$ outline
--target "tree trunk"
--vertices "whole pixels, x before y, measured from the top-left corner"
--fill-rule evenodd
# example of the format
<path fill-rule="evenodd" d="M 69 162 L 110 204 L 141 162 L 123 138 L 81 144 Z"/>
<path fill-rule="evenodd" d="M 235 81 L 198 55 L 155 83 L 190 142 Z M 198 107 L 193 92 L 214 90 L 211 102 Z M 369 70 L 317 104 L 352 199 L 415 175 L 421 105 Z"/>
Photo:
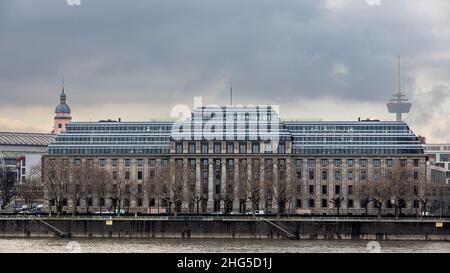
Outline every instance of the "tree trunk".
<path fill-rule="evenodd" d="M 378 219 L 382 219 L 381 218 L 382 204 L 383 203 L 378 202 Z"/>

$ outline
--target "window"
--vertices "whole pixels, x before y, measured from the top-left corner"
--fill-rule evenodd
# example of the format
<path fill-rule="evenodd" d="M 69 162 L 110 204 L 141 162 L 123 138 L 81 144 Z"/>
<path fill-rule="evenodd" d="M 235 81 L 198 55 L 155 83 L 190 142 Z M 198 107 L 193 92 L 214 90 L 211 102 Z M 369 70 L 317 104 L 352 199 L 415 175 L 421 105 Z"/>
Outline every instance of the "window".
<path fill-rule="evenodd" d="M 196 144 L 194 143 L 189 143 L 189 154 L 195 154 L 196 152 Z"/>
<path fill-rule="evenodd" d="M 131 165 L 131 160 L 129 159 L 125 159 L 124 162 L 125 166 L 128 167 Z"/>
<path fill-rule="evenodd" d="M 348 180 L 353 180 L 353 170 L 348 170 L 347 174 L 348 178 Z"/>
<path fill-rule="evenodd" d="M 360 166 L 363 167 L 367 167 L 367 160 L 365 159 L 361 159 L 360 162 Z"/>
<path fill-rule="evenodd" d="M 280 143 L 278 147 L 278 153 L 283 154 L 285 153 L 285 145 L 284 143 Z"/>
<path fill-rule="evenodd" d="M 339 159 L 335 159 L 334 163 L 335 167 L 338 167 L 336 168 L 341 167 L 341 160 Z"/>
<path fill-rule="evenodd" d="M 315 166 L 315 160 L 313 159 L 309 159 L 308 162 L 308 166 L 312 168 L 316 167 Z"/>
<path fill-rule="evenodd" d="M 379 181 L 380 179 L 380 173 L 379 169 L 375 169 L 374 172 L 374 179 L 375 181 Z"/>
<path fill-rule="evenodd" d="M 151 170 L 149 174 L 150 174 L 150 177 L 155 177 L 155 170 Z"/>
<path fill-rule="evenodd" d="M 155 205 L 155 199 L 154 198 L 150 198 L 149 201 L 149 207 L 154 207 Z"/>
<path fill-rule="evenodd" d="M 99 198 L 99 206 L 103 206 L 101 207 L 105 206 L 105 198 Z"/>
<path fill-rule="evenodd" d="M 143 165 L 143 159 L 138 159 L 137 162 L 138 162 L 138 166 L 142 167 Z"/>
<path fill-rule="evenodd" d="M 367 170 L 365 169 L 361 169 L 360 178 L 362 180 L 366 180 L 367 178 Z"/>
<path fill-rule="evenodd" d="M 354 165 L 354 160 L 352 159 L 348 159 L 347 162 L 347 167 L 353 167 Z"/>
<path fill-rule="evenodd" d="M 143 203 L 142 198 L 138 198 L 137 201 L 137 205 L 138 207 L 142 207 Z"/>
<path fill-rule="evenodd" d="M 239 153 L 243 154 L 247 153 L 247 147 L 246 143 L 240 143 L 239 146 Z"/>
<path fill-rule="evenodd" d="M 118 160 L 116 159 L 112 159 L 112 166 L 115 167 L 117 166 Z"/>
<path fill-rule="evenodd" d="M 327 180 L 328 178 L 328 174 L 326 170 L 323 170 L 322 173 L 322 177 L 321 175 L 322 179 L 323 180 Z"/>
<path fill-rule="evenodd" d="M 393 160 L 391 159 L 387 159 L 386 162 L 387 167 L 393 167 Z"/>
<path fill-rule="evenodd" d="M 322 199 L 322 208 L 327 208 L 328 206 L 328 200 L 326 199 Z"/>
<path fill-rule="evenodd" d="M 348 208 L 353 208 L 354 206 L 353 199 L 348 199 Z"/>
<path fill-rule="evenodd" d="M 178 154 L 182 154 L 183 152 L 183 144 L 181 143 L 176 143 L 176 153 Z"/>
<path fill-rule="evenodd" d="M 99 165 L 102 167 L 104 167 L 106 164 L 106 160 L 104 159 L 100 159 L 99 161 Z"/>
<path fill-rule="evenodd" d="M 201 146 L 201 153 L 203 154 L 207 154 L 208 152 L 208 143 L 202 143 Z"/>
<path fill-rule="evenodd" d="M 309 178 L 310 180 L 314 180 L 315 179 L 314 176 L 315 178 L 315 174 L 314 170 L 309 170 Z"/>
<path fill-rule="evenodd" d="M 142 180 L 143 178 L 143 171 L 138 171 L 137 175 L 138 173 L 138 180 Z"/>
<path fill-rule="evenodd" d="M 406 167 L 407 164 L 407 160 L 405 159 L 400 159 L 400 166 L 402 167 Z"/>
<path fill-rule="evenodd" d="M 215 188 L 215 192 L 216 194 L 220 194 L 221 190 L 221 186 L 220 185 L 216 185 Z"/>
<path fill-rule="evenodd" d="M 125 207 L 129 207 L 130 205 L 130 200 L 128 199 L 124 199 L 124 205 Z"/>
<path fill-rule="evenodd" d="M 302 206 L 302 200 L 301 199 L 297 199 L 296 202 L 296 206 L 297 208 L 301 208 Z"/>
<path fill-rule="evenodd" d="M 217 154 L 221 154 L 221 143 L 214 143 L 214 153 Z"/>
<path fill-rule="evenodd" d="M 257 154 L 260 153 L 260 148 L 259 143 L 253 143 L 252 146 L 252 152 L 253 154 Z"/>
<path fill-rule="evenodd" d="M 161 164 L 164 168 L 165 167 L 168 165 L 168 159 L 163 159 L 161 160 Z"/>
<path fill-rule="evenodd" d="M 142 187 L 143 189 L 142 184 L 138 184 L 137 187 L 137 191 L 138 193 L 142 193 Z"/>
<path fill-rule="evenodd" d="M 327 185 L 322 185 L 322 194 L 327 194 Z"/>
<path fill-rule="evenodd" d="M 419 167 L 419 159 L 414 159 L 414 167 Z"/>
<path fill-rule="evenodd" d="M 413 176 L 414 180 L 418 180 L 419 178 L 419 172 L 416 168 L 413 173 Z"/>
<path fill-rule="evenodd" d="M 232 143 L 227 143 L 227 153 L 229 154 L 233 154 L 234 152 L 234 144 Z"/>
<path fill-rule="evenodd" d="M 373 162 L 373 166 L 376 167 L 380 167 L 380 160 L 378 159 L 374 159 Z"/>
<path fill-rule="evenodd" d="M 348 185 L 348 195 L 352 195 L 353 193 L 353 185 Z"/>
<path fill-rule="evenodd" d="M 81 159 L 74 159 L 74 163 L 76 166 L 80 166 L 81 164 Z"/>
<path fill-rule="evenodd" d="M 341 179 L 341 172 L 338 170 L 336 170 L 335 173 L 335 181 L 340 181 Z"/>
<path fill-rule="evenodd" d="M 130 178 L 130 171 L 125 171 L 125 180 L 129 180 Z"/>
<path fill-rule="evenodd" d="M 302 167 L 302 159 L 295 159 L 295 166 L 300 167 Z"/>
<path fill-rule="evenodd" d="M 309 185 L 309 192 L 310 194 L 314 194 L 314 185 Z"/>
<path fill-rule="evenodd" d="M 340 185 L 335 185 L 335 194 L 340 194 Z"/>
<path fill-rule="evenodd" d="M 314 208 L 315 207 L 314 200 L 315 199 L 309 199 L 309 206 L 310 208 Z"/>
<path fill-rule="evenodd" d="M 328 167 L 328 160 L 326 159 L 322 159 L 321 162 L 321 167 Z"/>
<path fill-rule="evenodd" d="M 117 173 L 118 175 L 117 171 L 113 171 L 112 175 L 113 173 L 113 180 L 117 180 Z"/>

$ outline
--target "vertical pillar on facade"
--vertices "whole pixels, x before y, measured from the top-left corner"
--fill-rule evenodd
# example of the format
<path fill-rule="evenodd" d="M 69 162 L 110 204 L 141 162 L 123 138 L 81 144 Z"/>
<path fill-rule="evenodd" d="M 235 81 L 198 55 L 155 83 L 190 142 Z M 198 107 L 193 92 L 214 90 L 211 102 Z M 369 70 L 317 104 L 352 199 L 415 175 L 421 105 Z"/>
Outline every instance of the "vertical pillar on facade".
<path fill-rule="evenodd" d="M 155 206 L 158 210 L 158 212 L 159 214 L 160 204 L 161 206 L 160 201 L 162 186 L 162 174 L 161 159 L 157 159 L 155 170 L 155 193 L 154 191 Z"/>
<path fill-rule="evenodd" d="M 291 213 L 294 199 L 294 190 L 295 192 L 294 186 L 292 182 L 292 175 L 291 160 L 290 158 L 286 158 L 286 180 L 285 180 L 287 192 L 286 191 L 288 202 L 286 205 L 287 207 L 286 209 L 288 210 L 287 213 Z"/>
<path fill-rule="evenodd" d="M 259 209 L 263 209 L 266 210 L 265 206 L 266 202 L 266 186 L 265 179 L 266 181 L 265 172 L 265 162 L 263 158 L 261 158 L 260 161 L 260 172 L 259 179 L 260 177 L 259 186 Z"/>
<path fill-rule="evenodd" d="M 253 188 L 253 183 L 255 183 L 254 179 L 253 181 L 252 170 L 252 160 L 251 158 L 247 158 L 247 169 L 246 186 L 246 208 L 247 210 L 254 209 L 253 207 L 255 200 L 253 200 L 253 203 L 249 198 L 249 197 L 252 198 L 249 195 L 253 194 L 254 186 Z"/>
<path fill-rule="evenodd" d="M 208 162 L 208 191 L 207 210 L 209 212 L 213 212 L 214 210 L 214 167 L 214 163 L 213 159 L 210 158 Z"/>
<path fill-rule="evenodd" d="M 196 159 L 196 169 L 195 186 L 195 199 L 201 198 L 202 197 L 201 186 L 201 165 L 200 159 Z M 197 200 L 195 205 L 197 206 Z M 200 206 L 201 204 L 199 203 L 198 205 Z"/>
<path fill-rule="evenodd" d="M 278 211 L 278 194 L 277 189 L 279 181 L 278 172 L 278 160 L 279 159 L 275 158 L 273 160 L 273 176 L 272 183 L 273 183 L 271 187 L 272 187 L 272 211 L 275 213 L 279 212 Z"/>
<path fill-rule="evenodd" d="M 239 192 L 240 194 L 239 185 L 240 183 L 239 178 L 240 180 L 239 171 L 239 159 L 237 158 L 235 158 L 234 165 L 234 175 L 233 188 L 234 192 L 233 197 L 233 211 L 237 212 L 239 211 L 240 201 L 240 197 Z"/>
<path fill-rule="evenodd" d="M 226 175 L 226 159 L 222 159 L 221 164 L 221 189 L 220 193 L 221 199 L 221 208 L 218 208 L 225 210 L 225 206 L 226 206 L 225 202 L 226 198 L 226 180 L 227 182 Z"/>
<path fill-rule="evenodd" d="M 184 212 L 188 212 L 189 208 L 189 183 L 188 160 L 186 159 L 184 160 L 183 161 L 183 181 L 182 200 L 182 211 Z"/>

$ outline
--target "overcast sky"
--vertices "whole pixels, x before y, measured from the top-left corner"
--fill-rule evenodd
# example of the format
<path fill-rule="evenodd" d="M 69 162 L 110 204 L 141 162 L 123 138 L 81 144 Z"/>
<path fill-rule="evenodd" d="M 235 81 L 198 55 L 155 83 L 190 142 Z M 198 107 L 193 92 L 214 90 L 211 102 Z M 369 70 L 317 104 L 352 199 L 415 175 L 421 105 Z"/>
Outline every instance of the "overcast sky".
<path fill-rule="evenodd" d="M 412 112 L 404 117 L 415 133 L 425 135 L 429 142 L 450 142 L 450 0 L 381 0 L 379 5 L 368 5 L 374 0 L 294 0 L 290 1 L 242 0 L 133 0 L 81 0 L 81 6 L 68 6 L 66 0 L 0 0 L 0 131 L 35 131 L 50 132 L 52 125 L 55 107 L 58 103 L 62 76 L 66 78 L 65 88 L 75 121 L 86 121 L 120 117 L 125 120 L 169 119 L 172 107 L 177 104 L 193 105 L 193 96 L 203 96 L 204 104 L 226 104 L 229 100 L 230 77 L 233 83 L 234 103 L 249 104 L 278 104 L 283 119 L 355 120 L 359 117 L 392 120 L 396 117 L 387 112 L 385 103 L 396 90 L 396 54 L 402 55 L 402 88 L 413 103 Z"/>

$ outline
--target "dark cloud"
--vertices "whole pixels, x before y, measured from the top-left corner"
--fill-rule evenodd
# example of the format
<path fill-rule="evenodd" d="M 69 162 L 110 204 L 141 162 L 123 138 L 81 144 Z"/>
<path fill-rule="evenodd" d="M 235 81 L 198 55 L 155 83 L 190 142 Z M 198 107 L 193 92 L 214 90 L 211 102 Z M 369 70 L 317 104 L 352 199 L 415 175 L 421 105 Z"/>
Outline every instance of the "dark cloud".
<path fill-rule="evenodd" d="M 65 1 L 41 0 L 5 0 L 0 2 L 0 81 L 1 105 L 39 105 L 53 107 L 59 87 L 59 79 L 65 72 L 70 101 L 75 105 L 94 105 L 104 103 L 141 103 L 146 100 L 151 105 L 172 104 L 176 102 L 191 101 L 194 95 L 209 96 L 208 87 L 221 86 L 211 92 L 226 99 L 228 88 L 225 84 L 232 76 L 237 98 L 244 103 L 256 103 L 261 99 L 283 103 L 334 96 L 347 101 L 384 103 L 395 89 L 395 55 L 400 53 L 404 56 L 403 85 L 407 88 L 414 88 L 413 72 L 423 67 L 440 67 L 441 71 L 450 72 L 448 64 L 418 57 L 426 53 L 448 48 L 448 41 L 436 35 L 434 21 L 409 8 L 409 1 L 382 1 L 382 6 L 368 6 L 364 0 L 351 1 L 344 9 L 334 10 L 327 8 L 326 1 L 309 0 L 305 1 L 235 0 L 222 1 L 198 0 L 152 0 L 125 1 L 121 0 L 81 0 L 82 6 L 67 6 Z M 346 68 L 336 72 L 335 68 Z"/>

